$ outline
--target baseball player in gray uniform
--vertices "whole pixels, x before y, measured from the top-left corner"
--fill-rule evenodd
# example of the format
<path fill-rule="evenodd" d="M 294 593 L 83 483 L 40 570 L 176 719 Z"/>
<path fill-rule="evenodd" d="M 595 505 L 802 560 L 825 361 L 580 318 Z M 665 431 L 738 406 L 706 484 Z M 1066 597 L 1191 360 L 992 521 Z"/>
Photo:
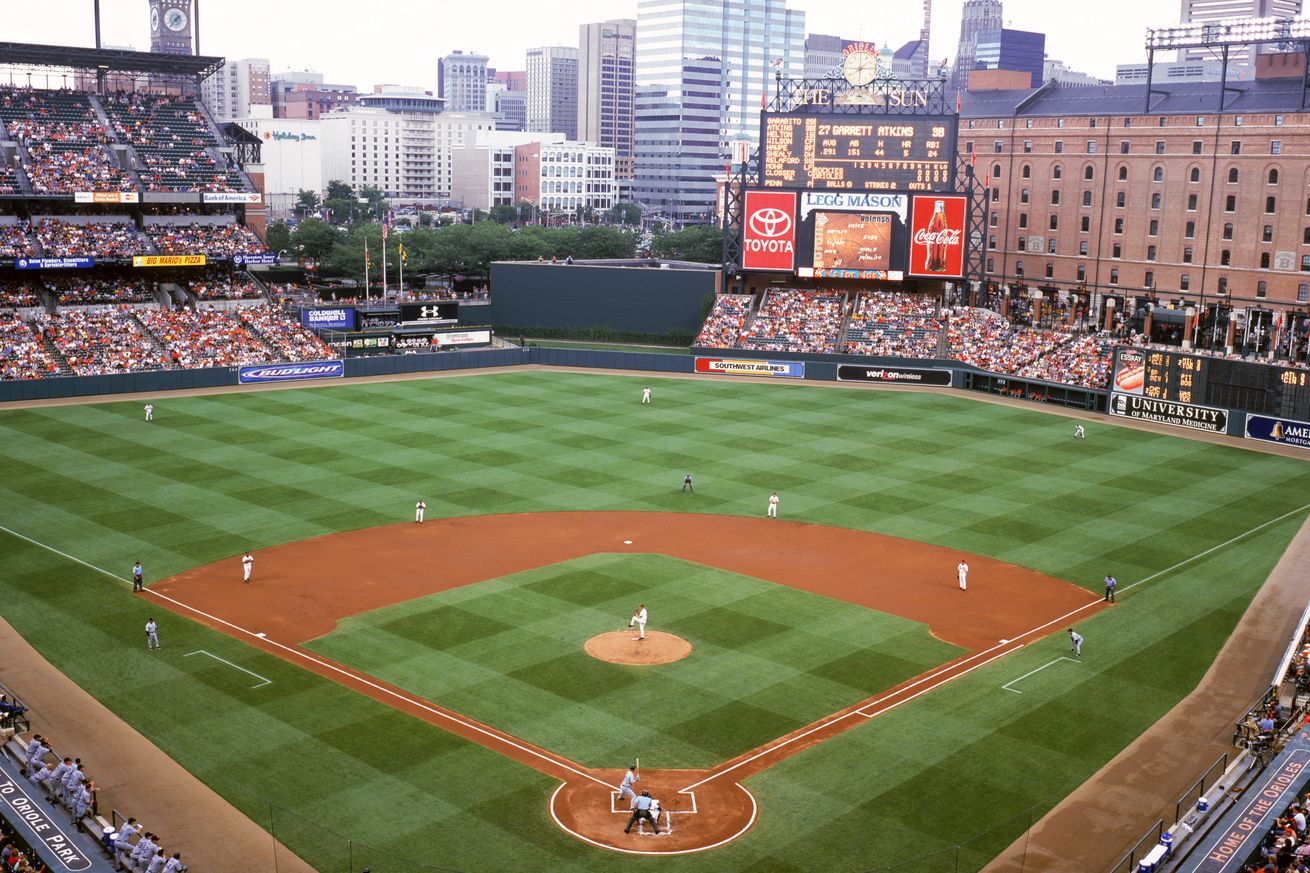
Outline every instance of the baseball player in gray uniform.
<path fill-rule="evenodd" d="M 74 823 L 81 821 L 86 815 L 92 804 L 93 795 L 95 788 L 94 781 L 78 785 L 72 804 L 72 819 Z"/>
<path fill-rule="evenodd" d="M 30 778 L 38 765 L 44 766 L 43 760 L 46 753 L 49 749 L 45 744 L 41 735 L 35 734 L 26 749 L 26 761 L 24 772 Z"/>
<path fill-rule="evenodd" d="M 78 789 L 85 781 L 84 767 L 78 758 L 76 763 L 63 777 L 60 797 L 65 806 L 72 810 Z"/>
<path fill-rule="evenodd" d="M 51 790 L 54 765 L 48 765 L 38 761 L 35 771 L 29 777 L 29 781 L 34 787 L 39 789 L 44 785 L 47 791 Z"/>
<path fill-rule="evenodd" d="M 47 801 L 52 805 L 54 805 L 62 787 L 63 779 L 74 766 L 73 760 L 69 757 L 65 757 L 50 773 L 46 786 L 50 789 L 51 796 Z"/>
<path fill-rule="evenodd" d="M 145 873 L 161 873 L 168 859 L 161 846 L 146 868 Z"/>
<path fill-rule="evenodd" d="M 636 795 L 632 786 L 636 781 L 640 781 L 635 764 L 630 766 L 619 787 L 620 799 L 628 798 L 630 802 L 630 810 L 636 802 Z"/>
<path fill-rule="evenodd" d="M 157 626 L 153 618 L 149 618 L 145 626 L 145 630 L 147 637 L 148 650 L 156 650 L 161 648 L 158 637 L 157 630 Z"/>
<path fill-rule="evenodd" d="M 130 841 L 132 837 L 140 832 L 141 828 L 134 817 L 128 819 L 126 823 L 120 826 L 114 844 L 116 866 L 121 867 L 125 866 L 129 860 L 133 845 Z"/>
<path fill-rule="evenodd" d="M 165 865 L 163 873 L 179 873 L 185 868 L 182 862 L 180 853 L 175 852 Z M 365 873 L 367 873 L 368 868 L 365 868 Z"/>
<path fill-rule="evenodd" d="M 149 863 L 157 852 L 157 847 L 153 840 L 155 835 L 151 833 L 146 833 L 137 842 L 130 855 L 131 869 L 137 873 L 144 873 Z"/>

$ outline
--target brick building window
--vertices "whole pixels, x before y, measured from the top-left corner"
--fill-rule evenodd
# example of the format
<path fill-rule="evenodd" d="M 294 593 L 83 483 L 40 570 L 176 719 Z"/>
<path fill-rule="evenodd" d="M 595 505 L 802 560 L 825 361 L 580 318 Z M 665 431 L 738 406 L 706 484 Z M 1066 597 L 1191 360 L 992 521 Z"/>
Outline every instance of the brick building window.
<path fill-rule="evenodd" d="M 1081 282 L 1086 280 L 1086 270 L 1085 266 L 1081 265 L 1077 266 L 1076 272 L 1076 276 L 1077 280 Z"/>
<path fill-rule="evenodd" d="M 1310 272 L 1310 255 L 1302 255 L 1300 262 L 1300 272 Z"/>
<path fill-rule="evenodd" d="M 1144 275 L 1144 287 L 1151 288 L 1154 286 L 1154 273 L 1151 271 L 1146 271 Z"/>
<path fill-rule="evenodd" d="M 1024 264 L 1022 260 L 1016 260 L 1016 265 L 1015 267 L 1016 275 L 1022 277 L 1024 274 Z"/>
<path fill-rule="evenodd" d="M 1239 173 L 1238 168 L 1234 167 L 1229 169 L 1227 178 L 1228 184 L 1237 184 L 1239 180 Z"/>
<path fill-rule="evenodd" d="M 1227 277 L 1219 277 L 1217 285 L 1217 290 L 1219 294 L 1226 294 L 1228 289 L 1228 281 Z"/>
<path fill-rule="evenodd" d="M 1094 167 L 1090 164 L 1085 167 L 1083 176 L 1084 180 L 1091 181 L 1094 177 Z"/>
<path fill-rule="evenodd" d="M 1189 194 L 1187 202 L 1187 211 L 1196 211 L 1197 209 L 1198 198 L 1196 194 Z"/>
<path fill-rule="evenodd" d="M 1147 247 L 1146 261 L 1157 261 L 1157 248 L 1154 244 Z"/>
<path fill-rule="evenodd" d="M 999 140 L 994 141 L 994 153 L 1002 153 L 1003 149 L 1003 141 Z"/>
<path fill-rule="evenodd" d="M 991 212 L 989 218 L 989 227 L 997 227 L 999 222 L 998 221 L 999 215 L 995 212 Z"/>
<path fill-rule="evenodd" d="M 1190 247 L 1184 247 L 1182 255 L 1182 263 L 1186 263 L 1189 264 L 1193 262 L 1193 249 Z"/>
<path fill-rule="evenodd" d="M 1050 254 L 1055 254 L 1056 250 L 1057 240 L 1053 237 L 1048 239 L 1047 252 Z"/>
<path fill-rule="evenodd" d="M 1057 164 L 1052 167 L 1052 179 L 1057 180 L 1062 179 L 1062 165 Z"/>
<path fill-rule="evenodd" d="M 1120 141 L 1120 154 L 1129 154 L 1130 150 L 1130 141 Z"/>
<path fill-rule="evenodd" d="M 1268 224 L 1263 226 L 1262 235 L 1262 242 L 1272 242 L 1273 238 L 1273 226 Z"/>
<path fill-rule="evenodd" d="M 1231 213 L 1235 212 L 1236 204 L 1236 197 L 1233 195 L 1227 195 L 1225 201 L 1225 212 Z"/>
<path fill-rule="evenodd" d="M 1231 251 L 1228 249 L 1222 249 L 1220 255 L 1220 264 L 1224 266 L 1229 266 L 1231 263 Z"/>
<path fill-rule="evenodd" d="M 1165 154 L 1165 141 L 1156 141 L 1155 146 L 1155 154 L 1161 155 Z"/>
<path fill-rule="evenodd" d="M 1028 188 L 1021 188 L 1019 201 L 1021 204 L 1025 204 L 1029 202 L 1030 197 L 1030 193 Z"/>
<path fill-rule="evenodd" d="M 1180 290 L 1189 290 L 1190 286 L 1190 275 L 1185 273 L 1180 276 L 1179 286 Z"/>
<path fill-rule="evenodd" d="M 1298 303 L 1304 303 L 1308 302 L 1308 295 L 1310 295 L 1310 285 L 1309 285 L 1303 283 L 1298 285 L 1297 295 L 1296 299 Z"/>
<path fill-rule="evenodd" d="M 1051 192 L 1051 205 L 1059 205 L 1060 201 L 1060 190 L 1054 188 Z"/>
<path fill-rule="evenodd" d="M 1241 151 L 1241 140 L 1233 140 L 1230 144 L 1230 153 L 1233 155 L 1240 155 Z"/>
<path fill-rule="evenodd" d="M 1085 233 L 1089 232 L 1090 228 L 1090 216 L 1083 216 L 1081 219 L 1081 232 Z"/>
<path fill-rule="evenodd" d="M 1053 231 L 1058 229 L 1058 216 L 1053 214 L 1049 216 L 1049 229 Z"/>
<path fill-rule="evenodd" d="M 1119 285 L 1119 271 L 1116 267 L 1116 269 L 1111 269 L 1110 274 L 1109 285 Z"/>
<path fill-rule="evenodd" d="M 1114 243 L 1112 247 L 1111 257 L 1114 259 L 1121 259 L 1122 255 L 1122 245 L 1119 243 Z"/>
<path fill-rule="evenodd" d="M 1225 223 L 1223 227 L 1223 234 L 1222 238 L 1225 240 L 1232 240 L 1233 238 L 1234 225 L 1231 223 Z"/>
<path fill-rule="evenodd" d="M 1276 196 L 1267 196 L 1265 202 L 1265 207 L 1264 212 L 1267 214 L 1272 214 L 1276 212 Z"/>
<path fill-rule="evenodd" d="M 999 163 L 993 164 L 991 174 L 992 178 L 999 180 L 1002 174 L 1002 169 Z M 1026 174 L 1022 178 L 1029 178 Z M 1026 170 L 1027 166 L 1028 165 L 1024 165 Z"/>
<path fill-rule="evenodd" d="M 989 273 L 994 271 L 994 258 L 988 258 L 986 262 L 986 269 Z"/>
<path fill-rule="evenodd" d="M 1063 152 L 1063 142 L 1058 140 L 1054 142 L 1054 153 L 1058 154 Z"/>
<path fill-rule="evenodd" d="M 1120 166 L 1118 169 L 1117 177 L 1119 181 L 1126 181 L 1128 178 L 1128 170 L 1127 166 Z"/>
<path fill-rule="evenodd" d="M 1151 209 L 1160 209 L 1162 204 L 1162 195 L 1158 192 L 1152 194 L 1151 201 Z"/>
<path fill-rule="evenodd" d="M 1096 140 L 1087 140 L 1087 154 L 1096 154 Z"/>
<path fill-rule="evenodd" d="M 1191 239 L 1195 237 L 1195 221 L 1187 221 L 1185 227 L 1184 238 Z"/>
<path fill-rule="evenodd" d="M 1198 155 L 1202 154 L 1202 150 L 1203 144 L 1201 140 L 1194 140 L 1192 143 L 1192 155 Z"/>
<path fill-rule="evenodd" d="M 1148 226 L 1148 236 L 1159 236 L 1159 219 L 1151 219 Z"/>
<path fill-rule="evenodd" d="M 1122 234 L 1124 227 L 1124 220 L 1121 218 L 1116 218 L 1114 222 L 1113 229 L 1114 234 Z"/>
<path fill-rule="evenodd" d="M 1054 270 L 1053 263 L 1048 261 L 1045 266 L 1045 277 L 1049 279 L 1053 278 Z"/>
<path fill-rule="evenodd" d="M 1260 256 L 1260 269 L 1269 269 L 1271 257 L 1268 252 L 1262 252 Z"/>
<path fill-rule="evenodd" d="M 1267 184 L 1272 185 L 1277 185 L 1279 178 L 1279 172 L 1277 168 L 1272 168 L 1268 171 L 1267 180 Z"/>
<path fill-rule="evenodd" d="M 1020 213 L 1018 217 L 1018 227 L 1022 229 L 1023 228 L 1027 228 L 1028 224 L 1028 218 L 1027 213 Z"/>
<path fill-rule="evenodd" d="M 1200 170 L 1197 166 L 1190 169 L 1189 178 L 1189 182 L 1194 183 L 1198 183 L 1200 180 Z"/>
<path fill-rule="evenodd" d="M 1022 147 L 1023 153 L 1031 153 L 1032 151 L 1033 145 L 1032 141 L 1024 140 Z"/>
<path fill-rule="evenodd" d="M 1157 165 L 1153 170 L 1153 181 L 1156 183 L 1161 183 L 1164 179 L 1164 167 Z"/>
<path fill-rule="evenodd" d="M 1021 252 L 1026 251 L 1027 242 L 1025 237 L 1019 236 L 1016 242 L 1016 250 Z"/>
<path fill-rule="evenodd" d="M 1126 204 L 1126 192 L 1120 190 L 1116 195 L 1116 208 L 1124 208 Z"/>
<path fill-rule="evenodd" d="M 1310 246 L 1310 227 L 1305 227 L 1303 230 L 1303 241 L 1302 245 L 1306 245 Z"/>
<path fill-rule="evenodd" d="M 1267 298 L 1267 281 L 1262 280 L 1257 283 L 1256 292 L 1256 298 Z"/>
<path fill-rule="evenodd" d="M 1082 205 L 1085 207 L 1090 207 L 1092 204 L 1092 192 L 1089 190 L 1084 190 L 1082 197 Z"/>
<path fill-rule="evenodd" d="M 995 250 L 997 247 L 997 236 L 994 234 L 990 234 L 988 241 L 988 248 L 991 250 Z"/>
<path fill-rule="evenodd" d="M 1088 253 L 1088 242 L 1085 240 L 1079 242 L 1079 256 L 1086 256 Z"/>
<path fill-rule="evenodd" d="M 1272 140 L 1270 146 L 1270 155 L 1281 155 L 1281 140 Z"/>
<path fill-rule="evenodd" d="M 1025 180 L 1031 178 L 1031 165 L 1024 163 L 1021 168 L 1021 178 Z M 999 176 L 999 169 L 994 175 Z M 997 165 L 998 169 L 999 165 Z"/>

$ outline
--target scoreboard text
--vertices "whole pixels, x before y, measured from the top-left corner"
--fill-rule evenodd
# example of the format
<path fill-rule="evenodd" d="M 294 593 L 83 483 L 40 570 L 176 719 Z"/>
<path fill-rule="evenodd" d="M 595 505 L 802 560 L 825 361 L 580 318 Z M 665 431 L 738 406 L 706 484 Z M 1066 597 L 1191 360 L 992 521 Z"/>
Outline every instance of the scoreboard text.
<path fill-rule="evenodd" d="M 952 189 L 953 120 L 940 117 L 900 116 L 818 116 L 795 113 L 763 113 L 762 120 L 760 182 L 766 188 L 830 189 L 856 191 L 932 191 Z"/>

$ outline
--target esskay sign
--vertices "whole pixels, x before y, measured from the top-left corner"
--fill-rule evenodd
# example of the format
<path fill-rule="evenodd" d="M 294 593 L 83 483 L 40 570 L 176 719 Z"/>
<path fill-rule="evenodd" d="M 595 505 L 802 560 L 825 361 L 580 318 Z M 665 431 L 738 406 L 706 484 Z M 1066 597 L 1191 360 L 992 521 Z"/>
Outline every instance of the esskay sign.
<path fill-rule="evenodd" d="M 1127 394 L 1116 391 L 1112 394 L 1108 410 L 1113 415 L 1166 424 L 1174 426 L 1217 433 L 1226 433 L 1228 420 L 1226 411 L 1218 408 L 1158 400 L 1137 395 Z"/>
<path fill-rule="evenodd" d="M 50 816 L 43 805 L 31 796 L 23 786 L 11 780 L 0 777 L 0 799 L 11 812 L 3 817 L 25 826 L 34 836 L 23 835 L 37 852 L 40 857 L 51 869 L 73 871 L 91 870 L 92 862 Z"/>
<path fill-rule="evenodd" d="M 888 384 L 899 384 L 929 387 L 951 387 L 951 371 L 945 369 L 868 366 L 848 364 L 839 364 L 837 372 L 838 381 L 858 381 Z"/>
<path fill-rule="evenodd" d="M 239 367 L 238 379 L 241 384 L 328 378 L 341 378 L 344 374 L 344 363 L 339 361 L 307 362 Z"/>
<path fill-rule="evenodd" d="M 705 374 L 773 377 L 796 378 L 804 378 L 804 362 L 709 358 L 698 357 L 695 362 L 695 372 Z"/>
<path fill-rule="evenodd" d="M 773 271 L 792 272 L 795 265 L 796 194 L 791 192 L 746 191 L 744 200 L 742 240 L 742 269 L 749 271 Z"/>
<path fill-rule="evenodd" d="M 954 195 L 917 195 L 913 197 L 908 275 L 933 278 L 959 278 L 963 276 L 965 252 L 965 229 L 967 214 L 967 197 Z"/>

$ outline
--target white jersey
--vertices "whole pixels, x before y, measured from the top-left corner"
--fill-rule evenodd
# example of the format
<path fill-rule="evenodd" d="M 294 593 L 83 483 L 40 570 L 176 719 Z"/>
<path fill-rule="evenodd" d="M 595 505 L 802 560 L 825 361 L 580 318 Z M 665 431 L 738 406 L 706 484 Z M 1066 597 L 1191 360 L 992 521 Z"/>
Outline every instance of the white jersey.
<path fill-rule="evenodd" d="M 641 607 L 635 615 L 636 621 L 640 624 L 645 624 L 647 621 L 647 610 Z"/>

